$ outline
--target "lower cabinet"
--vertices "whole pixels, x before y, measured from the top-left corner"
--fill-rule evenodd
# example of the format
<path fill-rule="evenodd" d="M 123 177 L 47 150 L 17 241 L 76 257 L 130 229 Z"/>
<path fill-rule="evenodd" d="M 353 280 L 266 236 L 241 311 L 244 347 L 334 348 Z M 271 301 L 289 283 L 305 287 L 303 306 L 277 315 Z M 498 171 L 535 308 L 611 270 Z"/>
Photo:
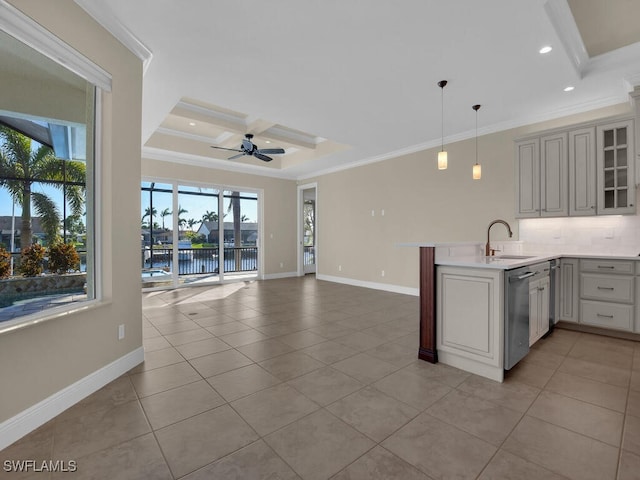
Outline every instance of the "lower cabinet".
<path fill-rule="evenodd" d="M 560 285 L 559 300 L 560 307 L 559 310 L 559 319 L 567 322 L 578 323 L 579 319 L 579 264 L 580 260 L 577 258 L 562 258 L 560 261 L 560 277 L 559 281 Z"/>
<path fill-rule="evenodd" d="M 529 286 L 529 347 L 533 344 L 549 331 L 549 310 L 550 288 L 550 280 L 548 276 L 531 282 Z"/>
<path fill-rule="evenodd" d="M 437 343 L 438 357 L 440 362 L 498 381 L 503 381 L 503 281 L 503 270 L 440 266 L 437 270 Z"/>

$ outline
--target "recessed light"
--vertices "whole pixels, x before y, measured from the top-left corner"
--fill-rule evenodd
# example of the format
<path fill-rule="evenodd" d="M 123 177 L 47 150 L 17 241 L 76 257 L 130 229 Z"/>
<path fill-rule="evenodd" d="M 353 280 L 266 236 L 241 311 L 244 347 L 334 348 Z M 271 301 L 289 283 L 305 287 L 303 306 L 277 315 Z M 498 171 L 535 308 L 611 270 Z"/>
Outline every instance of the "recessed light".
<path fill-rule="evenodd" d="M 573 86 L 568 86 L 564 88 L 565 93 L 566 92 L 569 92 L 573 90 L 574 90 L 575 87 Z"/>
<path fill-rule="evenodd" d="M 548 53 L 552 51 L 552 47 L 550 46 L 543 46 L 539 51 L 540 54 L 544 54 Z"/>
<path fill-rule="evenodd" d="M 196 123 L 194 122 L 189 122 L 189 125 L 192 126 L 196 126 Z"/>
<path fill-rule="evenodd" d="M 266 143 L 268 144 L 272 142 L 268 140 L 265 140 L 265 144 Z"/>

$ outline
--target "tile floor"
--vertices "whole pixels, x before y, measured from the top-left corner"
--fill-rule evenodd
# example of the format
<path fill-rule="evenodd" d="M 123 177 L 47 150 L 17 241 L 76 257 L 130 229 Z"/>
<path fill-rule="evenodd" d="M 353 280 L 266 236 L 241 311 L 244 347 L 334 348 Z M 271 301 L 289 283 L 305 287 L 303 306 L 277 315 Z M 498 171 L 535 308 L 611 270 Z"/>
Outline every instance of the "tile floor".
<path fill-rule="evenodd" d="M 640 478 L 640 343 L 556 329 L 551 336 L 538 342 L 528 357 L 510 372 L 503 385 L 441 364 L 433 365 L 417 360 L 418 298 L 324 282 L 309 277 L 144 293 L 144 332 L 145 362 L 0 453 L 0 460 L 76 460 L 79 470 L 74 474 L 17 474 L 0 471 L 0 478 L 166 479 L 445 479 L 558 479 L 595 480 Z"/>

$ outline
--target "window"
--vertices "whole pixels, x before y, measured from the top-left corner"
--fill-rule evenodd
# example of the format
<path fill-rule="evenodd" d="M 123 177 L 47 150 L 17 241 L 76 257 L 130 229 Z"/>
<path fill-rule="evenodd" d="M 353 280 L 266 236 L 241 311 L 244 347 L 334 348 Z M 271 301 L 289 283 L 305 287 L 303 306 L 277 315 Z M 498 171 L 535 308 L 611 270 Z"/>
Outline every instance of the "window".
<path fill-rule="evenodd" d="M 141 240 L 142 282 L 143 288 L 210 283 L 230 279 L 252 278 L 258 275 L 259 265 L 258 249 L 259 245 L 258 193 L 214 187 L 195 186 L 181 183 L 170 184 L 144 180 L 141 185 Z"/>
<path fill-rule="evenodd" d="M 95 299 L 95 219 L 94 184 L 95 168 L 93 138 L 97 87 L 0 29 L 0 82 L 4 91 L 0 101 L 0 328 L 29 320 L 34 317 L 74 307 L 77 302 Z"/>

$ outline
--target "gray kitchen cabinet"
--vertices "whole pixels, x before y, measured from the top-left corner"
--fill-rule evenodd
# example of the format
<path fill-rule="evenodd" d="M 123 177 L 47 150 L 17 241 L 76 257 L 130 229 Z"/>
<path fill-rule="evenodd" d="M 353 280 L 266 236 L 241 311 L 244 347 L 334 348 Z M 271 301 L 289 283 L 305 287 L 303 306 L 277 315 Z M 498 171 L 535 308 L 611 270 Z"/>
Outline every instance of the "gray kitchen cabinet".
<path fill-rule="evenodd" d="M 596 215 L 597 192 L 596 137 L 595 127 L 580 128 L 569 132 L 569 216 L 575 216 Z"/>
<path fill-rule="evenodd" d="M 579 319 L 579 259 L 575 258 L 562 258 L 560 261 L 560 293 L 559 297 L 560 301 L 560 306 L 559 319 L 567 322 L 578 323 Z"/>

